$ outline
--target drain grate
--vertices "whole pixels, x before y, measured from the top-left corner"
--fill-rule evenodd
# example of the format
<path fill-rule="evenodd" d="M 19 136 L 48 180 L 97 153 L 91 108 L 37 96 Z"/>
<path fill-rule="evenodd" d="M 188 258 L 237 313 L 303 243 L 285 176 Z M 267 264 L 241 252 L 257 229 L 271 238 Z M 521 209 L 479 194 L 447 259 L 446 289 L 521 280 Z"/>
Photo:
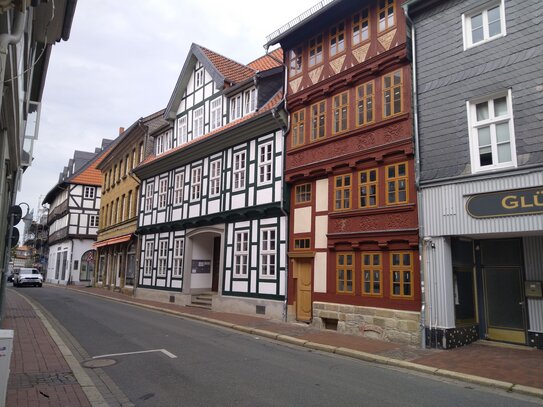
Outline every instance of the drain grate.
<path fill-rule="evenodd" d="M 9 388 L 31 388 L 40 385 L 60 385 L 73 384 L 78 382 L 72 372 L 62 372 L 60 373 L 37 373 L 29 374 L 27 373 L 11 374 L 9 380 Z"/>
<path fill-rule="evenodd" d="M 116 364 L 118 362 L 117 361 L 113 359 L 104 358 L 100 358 L 98 359 L 93 359 L 85 361 L 81 363 L 83 367 L 90 368 L 99 368 L 108 367 Z"/>

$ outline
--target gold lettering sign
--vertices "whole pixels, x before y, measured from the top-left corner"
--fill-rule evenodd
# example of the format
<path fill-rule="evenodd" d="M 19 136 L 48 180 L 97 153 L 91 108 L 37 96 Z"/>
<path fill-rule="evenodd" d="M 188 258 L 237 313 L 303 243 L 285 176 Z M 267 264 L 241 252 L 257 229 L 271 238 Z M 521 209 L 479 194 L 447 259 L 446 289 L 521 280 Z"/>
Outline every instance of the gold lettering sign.
<path fill-rule="evenodd" d="M 481 194 L 470 196 L 466 204 L 466 210 L 471 217 L 478 218 L 483 218 L 509 216 L 543 214 L 543 185 L 542 187 L 514 190 L 503 191 Z"/>

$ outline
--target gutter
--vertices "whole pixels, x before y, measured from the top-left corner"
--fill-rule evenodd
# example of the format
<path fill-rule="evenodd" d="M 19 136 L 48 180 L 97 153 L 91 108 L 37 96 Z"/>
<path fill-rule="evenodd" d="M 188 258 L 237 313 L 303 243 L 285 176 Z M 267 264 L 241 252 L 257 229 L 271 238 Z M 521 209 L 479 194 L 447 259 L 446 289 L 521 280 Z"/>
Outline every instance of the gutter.
<path fill-rule="evenodd" d="M 409 6 L 421 1 L 419 0 L 412 0 L 402 5 L 411 36 L 412 72 L 412 99 L 413 123 L 415 150 L 415 185 L 417 193 L 417 211 L 419 226 L 419 257 L 420 271 L 421 305 L 420 330 L 421 330 L 421 348 L 426 348 L 426 331 L 425 333 L 426 322 L 425 273 L 424 263 L 426 259 L 425 251 L 425 243 L 429 243 L 424 238 L 423 205 L 422 194 L 420 186 L 420 146 L 419 133 L 418 110 L 417 74 L 416 51 L 416 39 L 415 25 L 409 15 Z"/>

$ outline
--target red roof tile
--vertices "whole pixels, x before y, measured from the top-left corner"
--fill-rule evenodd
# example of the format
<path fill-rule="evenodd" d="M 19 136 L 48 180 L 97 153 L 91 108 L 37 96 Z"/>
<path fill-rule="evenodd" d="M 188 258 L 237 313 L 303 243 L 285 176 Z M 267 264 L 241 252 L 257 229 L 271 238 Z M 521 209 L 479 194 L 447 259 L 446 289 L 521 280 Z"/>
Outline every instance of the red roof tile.
<path fill-rule="evenodd" d="M 283 57 L 283 52 L 282 48 L 277 48 L 271 52 L 247 64 L 250 67 L 258 71 L 263 71 L 278 67 L 282 65 Z"/>
<path fill-rule="evenodd" d="M 235 84 L 250 78 L 255 74 L 255 70 L 228 58 L 214 52 L 206 48 L 200 46 L 201 50 L 216 68 L 225 78 L 228 81 Z"/>
<path fill-rule="evenodd" d="M 100 157 L 93 162 L 90 166 L 77 175 L 71 179 L 69 179 L 69 182 L 75 184 L 99 186 L 102 184 L 102 178 L 101 171 L 96 168 L 99 163 L 104 159 L 107 154 L 102 153 Z"/>

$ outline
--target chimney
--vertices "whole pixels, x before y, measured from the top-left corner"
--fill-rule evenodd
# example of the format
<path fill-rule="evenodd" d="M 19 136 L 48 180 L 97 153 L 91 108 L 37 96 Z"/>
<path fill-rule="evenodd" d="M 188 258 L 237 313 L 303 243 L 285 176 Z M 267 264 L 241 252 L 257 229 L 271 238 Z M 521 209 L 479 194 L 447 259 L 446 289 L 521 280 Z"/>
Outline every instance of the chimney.
<path fill-rule="evenodd" d="M 125 130 L 125 128 L 123 127 L 119 127 L 119 135 L 121 135 Z"/>

